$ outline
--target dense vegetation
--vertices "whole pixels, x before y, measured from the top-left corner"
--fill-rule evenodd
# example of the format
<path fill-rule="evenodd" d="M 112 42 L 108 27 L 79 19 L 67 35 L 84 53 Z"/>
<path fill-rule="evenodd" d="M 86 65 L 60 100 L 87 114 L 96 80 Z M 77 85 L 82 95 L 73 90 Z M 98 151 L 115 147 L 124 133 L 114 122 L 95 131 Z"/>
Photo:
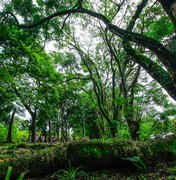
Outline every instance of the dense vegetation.
<path fill-rule="evenodd" d="M 74 167 L 82 167 L 85 172 L 88 171 L 105 169 L 114 168 L 120 169 L 125 168 L 132 171 L 147 173 L 147 172 L 151 172 L 152 168 L 160 164 L 164 164 L 164 162 L 169 162 L 173 164 L 173 172 L 169 172 L 166 174 L 162 173 L 159 175 L 160 177 L 168 175 L 172 176 L 175 172 L 176 148 L 176 141 L 174 136 L 173 138 L 159 139 L 156 141 L 151 141 L 143 142 L 135 141 L 137 142 L 126 140 L 127 141 L 115 140 L 110 140 L 106 141 L 94 140 L 92 141 L 88 140 L 72 141 L 67 143 L 51 144 L 30 144 L 22 143 L 10 146 L 6 145 L 2 146 L 1 150 L 0 177 L 4 177 L 7 167 L 13 167 L 13 177 L 17 176 L 21 173 L 27 173 L 28 176 L 35 176 L 33 177 L 49 174 L 59 169 L 67 167 L 68 163 Z M 61 171 L 55 173 L 54 175 L 62 176 Z M 69 179 L 68 177 L 64 179 Z M 116 170 L 117 172 L 120 170 Z"/>
<path fill-rule="evenodd" d="M 89 155 L 98 157 L 105 153 L 105 159 L 100 158 L 100 162 L 96 159 L 99 167 L 109 167 L 104 160 L 109 162 L 117 160 L 116 156 L 111 157 L 115 152 L 124 153 L 120 158 L 143 158 L 141 162 L 150 160 L 149 154 L 142 152 L 136 153 L 134 149 L 130 149 L 130 155 L 125 155 L 123 149 L 119 149 L 117 143 L 121 147 L 126 147 L 126 141 L 129 147 L 134 146 L 140 149 L 143 145 L 146 150 L 152 146 L 150 139 L 160 139 L 170 149 L 174 149 L 175 145 L 174 137 L 169 144 L 164 138 L 170 135 L 174 136 L 176 132 L 176 53 L 175 49 L 176 41 L 176 4 L 174 0 L 141 0 L 137 1 L 117 0 L 59 0 L 2 0 L 0 4 L 0 113 L 0 143 L 2 144 L 0 162 L 3 168 L 2 175 L 4 175 L 8 166 L 12 166 L 17 173 L 28 170 L 32 172 L 30 163 L 35 164 L 44 158 L 41 167 L 55 170 L 59 167 L 64 167 L 68 160 L 76 166 L 87 166 L 86 158 L 90 158 Z M 65 160 L 52 162 L 54 167 L 45 164 L 60 153 Z M 89 153 L 85 154 L 81 151 L 81 158 L 79 158 L 79 149 L 73 149 L 81 147 Z M 168 152 L 168 149 L 163 150 L 163 146 L 158 146 L 158 152 Z M 44 156 L 46 150 L 50 155 L 49 160 Z M 36 157 L 30 158 L 31 151 L 36 153 Z M 99 149 L 91 150 L 95 143 Z M 21 159 L 20 154 L 25 154 L 26 159 Z M 42 170 L 34 167 L 36 174 Z M 155 155 L 155 149 L 151 149 L 151 154 Z M 17 145 L 22 145 L 22 149 L 18 150 Z M 174 160 L 175 152 L 171 151 Z M 25 164 L 22 170 L 20 164 Z M 92 168 L 95 164 L 90 161 Z M 59 146 L 54 143 L 59 141 Z M 149 143 L 148 148 L 144 143 Z M 4 163 L 6 158 L 9 163 Z M 41 151 L 36 150 L 38 146 Z M 74 143 L 79 143 L 78 147 Z M 85 161 L 80 161 L 84 157 Z M 41 144 L 32 144 L 36 142 Z M 13 145 L 9 143 L 18 143 Z M 46 144 L 53 142 L 54 144 Z"/>

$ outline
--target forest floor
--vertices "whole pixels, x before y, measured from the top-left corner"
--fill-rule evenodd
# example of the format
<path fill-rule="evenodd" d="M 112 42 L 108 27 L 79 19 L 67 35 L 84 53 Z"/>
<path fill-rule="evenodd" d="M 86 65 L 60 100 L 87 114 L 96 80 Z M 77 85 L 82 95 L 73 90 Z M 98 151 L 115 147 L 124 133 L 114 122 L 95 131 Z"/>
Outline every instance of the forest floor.
<path fill-rule="evenodd" d="M 135 169 L 117 168 L 105 169 L 94 171 L 89 172 L 85 172 L 85 176 L 78 177 L 74 179 L 70 178 L 66 179 L 63 177 L 62 179 L 62 176 L 56 177 L 57 176 L 54 177 L 51 175 L 35 178 L 26 178 L 26 180 L 53 180 L 57 179 L 66 180 L 91 180 L 176 180 L 176 162 L 162 162 L 164 163 L 159 163 L 157 166 L 153 167 L 149 167 L 148 171 L 146 172 L 141 172 L 136 169 L 135 171 Z"/>
<path fill-rule="evenodd" d="M 108 142 L 100 141 L 75 141 L 63 144 L 64 143 L 56 144 L 28 144 L 24 143 L 12 144 L 3 144 L 0 147 L 0 179 L 4 179 L 7 167 L 13 167 L 12 179 L 19 176 L 21 172 L 27 172 L 24 179 L 29 180 L 176 180 L 176 140 L 175 136 L 173 138 L 163 139 L 158 139 L 155 141 L 142 142 L 124 141 L 112 141 Z"/>
<path fill-rule="evenodd" d="M 91 172 L 90 174 L 93 178 L 91 179 L 102 180 L 176 180 L 176 162 L 174 163 L 165 163 L 159 164 L 155 167 L 147 172 L 142 172 L 126 169 L 119 169 L 121 170 L 114 169 L 106 170 Z"/>

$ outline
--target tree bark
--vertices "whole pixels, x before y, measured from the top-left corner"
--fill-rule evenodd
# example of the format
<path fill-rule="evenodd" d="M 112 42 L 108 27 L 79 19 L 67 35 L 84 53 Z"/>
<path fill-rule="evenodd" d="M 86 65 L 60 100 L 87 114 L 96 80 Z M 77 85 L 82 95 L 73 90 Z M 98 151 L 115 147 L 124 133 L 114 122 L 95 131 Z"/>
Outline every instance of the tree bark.
<path fill-rule="evenodd" d="M 24 100 L 21 95 L 18 91 L 16 87 L 13 87 L 15 93 L 20 99 L 22 103 L 26 109 L 29 113 L 31 117 L 32 121 L 31 126 L 31 142 L 34 143 L 36 142 L 36 123 L 37 113 L 37 109 L 35 106 L 33 111 L 32 109 Z"/>
<path fill-rule="evenodd" d="M 51 142 L 51 121 L 48 121 L 49 130 L 48 134 L 49 132 L 48 137 L 48 142 Z"/>
<path fill-rule="evenodd" d="M 134 116 L 128 116 L 127 118 L 126 116 L 126 120 L 128 124 L 130 134 L 130 138 L 133 140 L 139 140 L 139 134 L 140 122 L 136 120 L 134 120 Z"/>
<path fill-rule="evenodd" d="M 117 128 L 117 126 L 115 126 L 114 119 L 111 118 L 104 104 L 104 94 L 101 82 L 97 82 L 96 77 L 95 79 L 93 71 L 92 69 L 87 62 L 92 62 L 93 65 L 93 62 L 84 52 L 81 48 L 75 45 L 71 44 L 78 52 L 80 54 L 81 58 L 81 59 L 85 65 L 86 66 L 91 78 L 93 85 L 93 89 L 96 96 L 98 105 L 100 112 L 102 115 L 106 120 L 109 126 L 110 133 L 112 138 L 114 138 L 116 134 Z M 96 67 L 92 67 L 95 69 L 97 78 L 101 81 L 100 74 L 99 76 L 98 69 Z"/>
<path fill-rule="evenodd" d="M 12 133 L 14 121 L 14 117 L 16 112 L 16 108 L 14 108 L 14 109 L 11 116 L 9 124 L 8 132 L 7 136 L 7 140 L 5 141 L 9 142 L 12 142 Z"/>
<path fill-rule="evenodd" d="M 36 117 L 37 117 L 36 113 L 33 113 L 31 117 L 32 117 L 31 131 L 31 142 L 34 143 L 36 142 Z"/>

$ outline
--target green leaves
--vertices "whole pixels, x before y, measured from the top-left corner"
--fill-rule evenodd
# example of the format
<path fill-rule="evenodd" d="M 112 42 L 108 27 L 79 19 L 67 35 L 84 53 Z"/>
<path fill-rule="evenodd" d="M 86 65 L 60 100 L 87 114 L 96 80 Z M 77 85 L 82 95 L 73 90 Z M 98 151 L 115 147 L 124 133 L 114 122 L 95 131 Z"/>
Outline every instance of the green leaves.
<path fill-rule="evenodd" d="M 5 180 L 10 180 L 10 179 L 12 172 L 12 167 L 8 167 L 6 174 Z"/>
<path fill-rule="evenodd" d="M 132 156 L 134 157 L 121 158 L 124 160 L 129 161 L 136 167 L 140 170 L 143 170 L 147 171 L 147 167 L 146 166 L 140 157 L 136 156 Z"/>
<path fill-rule="evenodd" d="M 146 10 L 144 15 L 142 15 L 144 21 L 145 27 L 147 32 L 145 32 L 146 35 L 160 41 L 167 37 L 168 37 L 174 33 L 174 26 L 170 20 L 168 16 L 161 11 L 161 7 L 156 4 L 156 5 L 151 8 L 147 9 Z"/>
<path fill-rule="evenodd" d="M 18 12 L 20 16 L 24 17 L 26 20 L 29 19 L 30 16 L 31 18 L 35 10 L 34 6 L 35 7 L 32 0 L 12 0 L 11 3 L 12 8 L 13 6 L 13 11 L 14 11 Z"/>
<path fill-rule="evenodd" d="M 148 26 L 149 30 L 147 34 L 149 36 L 158 40 L 162 40 L 165 37 L 172 35 L 174 31 L 174 27 L 172 23 L 169 20 L 167 16 L 163 16 L 165 17 L 161 17 L 159 20 L 155 21 Z"/>
<path fill-rule="evenodd" d="M 85 171 L 82 170 L 82 167 L 72 167 L 70 161 L 68 161 L 69 163 L 69 167 L 65 169 L 62 169 L 58 171 L 53 174 L 52 178 L 58 178 L 62 180 L 76 180 L 78 178 L 85 178 L 87 177 L 88 179 L 88 176 Z"/>
<path fill-rule="evenodd" d="M 8 167 L 5 178 L 5 180 L 10 180 L 11 178 L 12 171 L 12 167 Z M 23 180 L 24 177 L 27 172 L 22 172 L 18 178 L 16 179 L 19 180 Z"/>

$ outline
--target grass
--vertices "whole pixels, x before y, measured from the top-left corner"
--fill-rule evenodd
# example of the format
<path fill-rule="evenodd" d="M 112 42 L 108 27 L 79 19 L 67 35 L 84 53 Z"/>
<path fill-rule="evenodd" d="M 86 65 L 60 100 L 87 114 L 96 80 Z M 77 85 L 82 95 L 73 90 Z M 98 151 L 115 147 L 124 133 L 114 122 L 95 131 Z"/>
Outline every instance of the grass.
<path fill-rule="evenodd" d="M 12 167 L 8 167 L 5 178 L 5 180 L 10 180 L 11 179 L 12 171 Z M 17 180 L 23 180 L 25 175 L 27 172 L 23 172 L 18 176 Z"/>

